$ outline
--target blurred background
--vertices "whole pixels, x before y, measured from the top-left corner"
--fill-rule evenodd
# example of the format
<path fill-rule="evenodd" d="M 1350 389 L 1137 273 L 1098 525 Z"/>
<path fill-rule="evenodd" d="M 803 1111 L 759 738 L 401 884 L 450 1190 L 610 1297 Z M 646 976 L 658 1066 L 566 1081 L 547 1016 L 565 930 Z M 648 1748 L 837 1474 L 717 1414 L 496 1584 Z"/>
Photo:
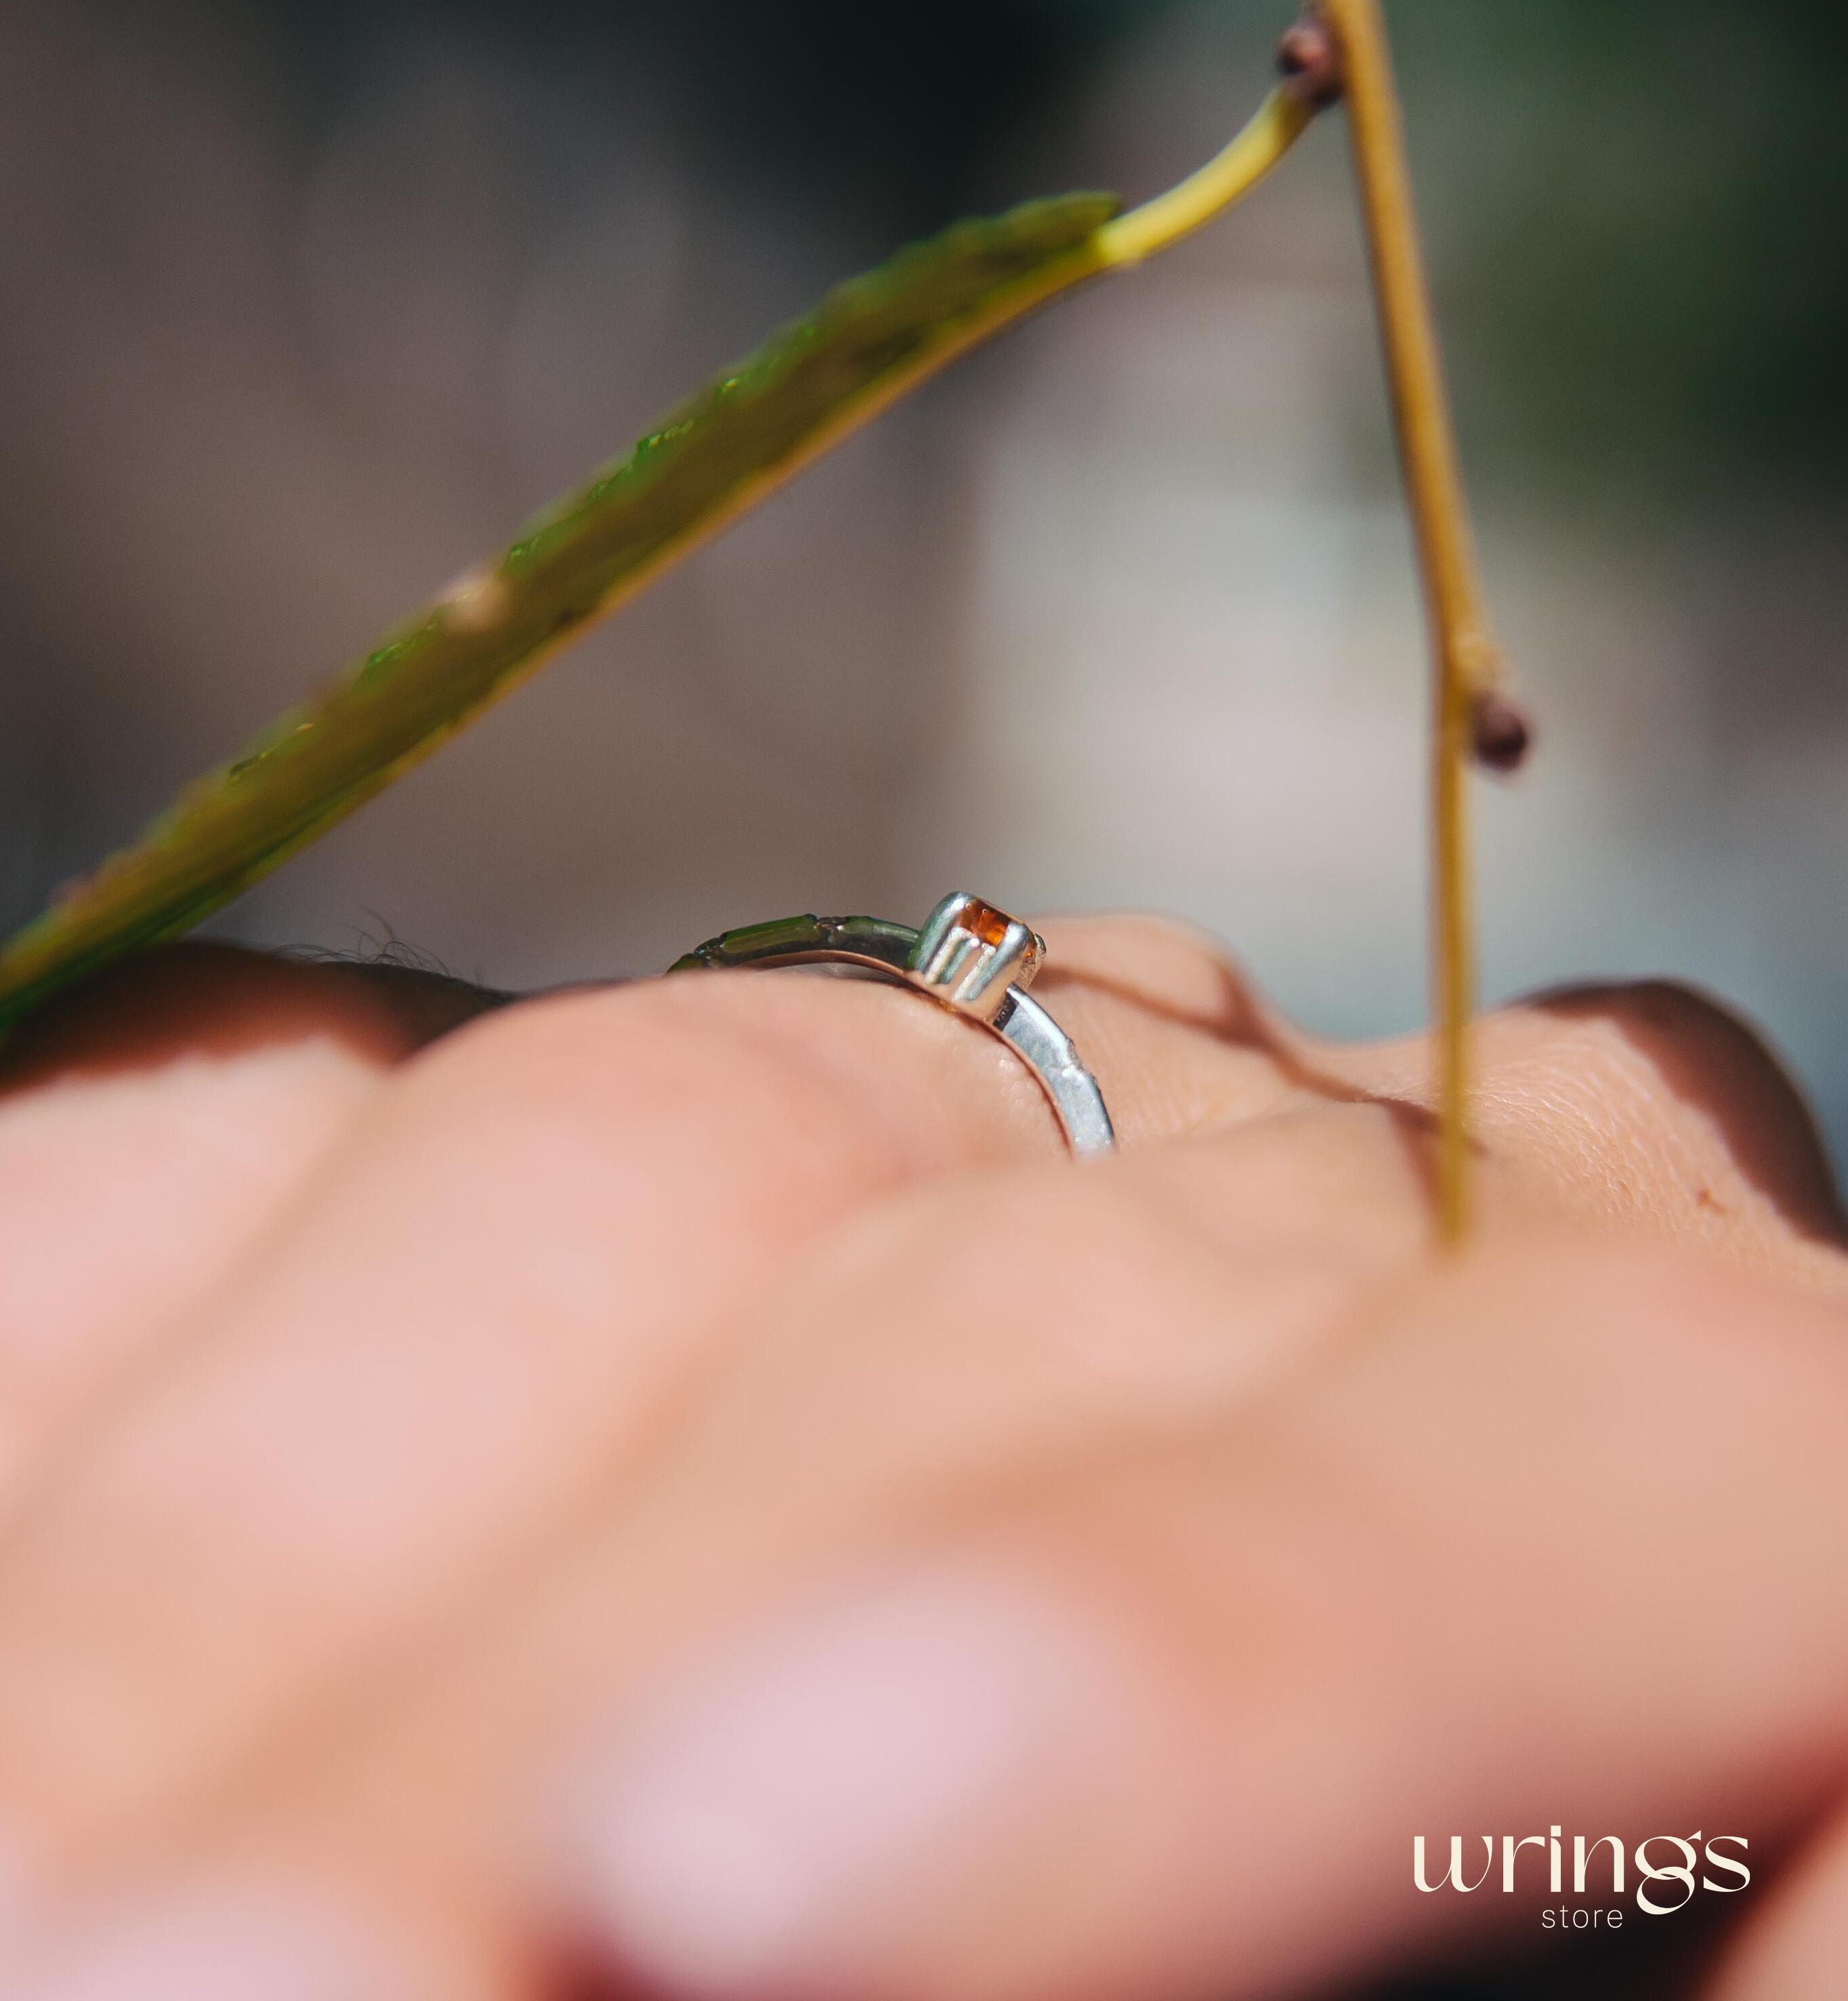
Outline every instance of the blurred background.
<path fill-rule="evenodd" d="M 960 213 L 1079 185 L 1150 194 L 1204 158 L 1258 101 L 1290 0 L 937 0 L 930 6 L 802 0 L 0 0 L 0 916 L 21 918 L 211 763 L 827 285 Z M 281 945 L 409 951 L 505 987 L 653 970 L 721 927 L 812 907 L 916 917 L 955 885 L 1018 909 L 1153 905 L 1209 925 L 1311 1026 L 1348 1035 L 1404 1030 L 1424 1014 L 1424 652 L 1339 120 L 1327 120 L 1253 204 L 1155 267 L 1062 306 L 927 392 L 684 570 L 218 921 L 222 934 Z M 1543 733 L 1531 772 L 1481 798 L 1486 987 L 1493 997 L 1589 973 L 1672 972 L 1714 987 L 1758 1019 L 1806 1077 L 1841 1158 L 1848 1154 L 1848 943 L 1836 919 L 1848 846 L 1847 17 L 1832 0 L 1399 0 L 1390 8 L 1491 595 Z"/>

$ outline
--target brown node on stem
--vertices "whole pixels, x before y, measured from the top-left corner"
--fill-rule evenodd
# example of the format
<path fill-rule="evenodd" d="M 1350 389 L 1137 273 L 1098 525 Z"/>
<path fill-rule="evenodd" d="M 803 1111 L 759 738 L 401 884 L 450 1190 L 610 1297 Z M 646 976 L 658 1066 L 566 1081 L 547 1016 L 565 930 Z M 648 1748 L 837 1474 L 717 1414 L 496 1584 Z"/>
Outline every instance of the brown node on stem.
<path fill-rule="evenodd" d="M 1475 698 L 1470 712 L 1471 752 L 1474 760 L 1481 767 L 1500 774 L 1511 774 L 1523 767 L 1531 750 L 1534 732 L 1529 716 L 1522 707 L 1500 690 L 1489 690 Z"/>
<path fill-rule="evenodd" d="M 1286 89 L 1314 110 L 1321 110 L 1337 102 L 1343 94 L 1344 80 L 1340 45 L 1335 35 L 1318 15 L 1313 12 L 1286 31 L 1278 46 L 1277 64 L 1280 73 L 1288 80 Z"/>

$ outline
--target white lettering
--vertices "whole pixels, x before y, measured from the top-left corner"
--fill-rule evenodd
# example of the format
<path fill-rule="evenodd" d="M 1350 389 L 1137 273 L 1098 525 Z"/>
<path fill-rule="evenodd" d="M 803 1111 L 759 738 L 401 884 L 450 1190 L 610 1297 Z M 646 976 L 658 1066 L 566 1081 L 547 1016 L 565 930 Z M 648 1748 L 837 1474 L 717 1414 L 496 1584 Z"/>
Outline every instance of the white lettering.
<path fill-rule="evenodd" d="M 1748 1838 L 1742 1836 L 1717 1836 L 1707 1842 L 1705 1857 L 1707 1866 L 1720 1867 L 1738 1876 L 1738 1882 L 1729 1884 L 1715 1882 L 1704 1874 L 1701 1879 L 1703 1888 L 1722 1894 L 1735 1894 L 1748 1887 L 1751 1879 L 1749 1869 L 1741 1860 L 1716 1853 L 1717 1845 L 1721 1842 L 1735 1843 L 1742 1852 L 1749 1846 Z"/>
<path fill-rule="evenodd" d="M 1693 1870 L 1697 1854 L 1692 1843 L 1677 1836 L 1657 1836 L 1647 1838 L 1637 1844 L 1634 1855 L 1638 1876 L 1650 1884 L 1676 1881 L 1685 1886 L 1685 1894 L 1672 1903 L 1658 1903 L 1651 1899 L 1643 1881 L 1639 1881 L 1636 1898 L 1640 1908 L 1651 1915 L 1669 1915 L 1684 1907 L 1697 1891 Z M 1664 1843 L 1676 1847 L 1685 1858 L 1683 1863 L 1658 1869 L 1650 1863 L 1648 1853 L 1652 1846 Z M 1695 1840 L 1701 1839 L 1697 1831 Z"/>
<path fill-rule="evenodd" d="M 1493 1836 L 1484 1836 L 1487 1856 L 1484 1870 L 1475 1883 L 1465 1883 L 1462 1876 L 1463 1838 L 1454 1835 L 1450 1839 L 1450 1864 L 1446 1876 L 1436 1885 L 1425 1881 L 1426 1849 L 1425 1836 L 1418 1836 L 1414 1839 L 1414 1872 L 1415 1885 L 1420 1891 L 1430 1895 L 1442 1888 L 1447 1883 L 1465 1894 L 1479 1888 L 1494 1866 L 1495 1849 Z"/>

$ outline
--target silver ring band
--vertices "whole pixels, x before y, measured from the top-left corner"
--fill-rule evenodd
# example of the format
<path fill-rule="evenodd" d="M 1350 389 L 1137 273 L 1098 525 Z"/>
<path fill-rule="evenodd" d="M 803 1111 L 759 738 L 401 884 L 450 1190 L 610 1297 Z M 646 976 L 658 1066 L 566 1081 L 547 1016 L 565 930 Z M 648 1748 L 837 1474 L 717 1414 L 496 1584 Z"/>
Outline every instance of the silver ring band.
<path fill-rule="evenodd" d="M 1039 1083 L 1074 1155 L 1108 1154 L 1115 1145 L 1112 1122 L 1095 1079 L 1079 1059 L 1069 1038 L 1025 991 L 1046 959 L 1045 943 L 1025 925 L 967 893 L 957 893 L 941 902 L 921 931 L 872 917 L 799 916 L 729 931 L 700 945 L 668 969 L 673 973 L 701 969 L 768 968 L 810 963 L 853 965 L 916 990 L 1001 1037 L 1020 1056 Z"/>

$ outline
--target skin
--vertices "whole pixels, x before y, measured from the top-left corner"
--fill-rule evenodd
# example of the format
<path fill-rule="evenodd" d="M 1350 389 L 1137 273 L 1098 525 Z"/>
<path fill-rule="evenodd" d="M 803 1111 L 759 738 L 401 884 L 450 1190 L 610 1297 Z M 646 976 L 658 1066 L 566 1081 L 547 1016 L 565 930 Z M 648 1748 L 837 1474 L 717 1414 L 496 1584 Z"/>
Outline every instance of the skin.
<path fill-rule="evenodd" d="M 316 2001 L 560 2001 L 680 1992 L 744 2001 L 1136 2001 L 1299 1994 L 1519 1947 L 1588 1993 L 1589 1964 L 1538 1930 L 1545 1860 L 1528 1853 L 1517 1895 L 1414 1890 L 1410 1836 L 1546 1832 L 1746 1836 L 1754 1885 L 1680 1919 L 1628 1919 L 1616 1992 L 1801 2001 L 1848 1988 L 1848 1589 L 1837 1556 L 1848 1506 L 1848 1258 L 1829 1171 L 1801 1102 L 1756 1039 L 1704 1000 L 1662 985 L 1543 996 L 1482 1025 L 1479 1241 L 1458 1260 L 1432 1255 L 1422 1046 L 1324 1046 L 1282 1022 L 1209 942 L 1172 925 L 1123 919 L 1052 924 L 1040 993 L 1099 1074 L 1124 1142 L 1115 1160 L 1075 1168 L 1032 1082 L 997 1042 L 907 994 L 802 974 L 701 975 L 508 1004 L 428 977 L 176 948 L 69 1000 L 12 1046 L 0 1101 L 0 1264 L 23 1273 L 0 1342 L 0 1828 L 5 1999 L 293 1993 L 270 1967 L 343 1954 Z"/>

